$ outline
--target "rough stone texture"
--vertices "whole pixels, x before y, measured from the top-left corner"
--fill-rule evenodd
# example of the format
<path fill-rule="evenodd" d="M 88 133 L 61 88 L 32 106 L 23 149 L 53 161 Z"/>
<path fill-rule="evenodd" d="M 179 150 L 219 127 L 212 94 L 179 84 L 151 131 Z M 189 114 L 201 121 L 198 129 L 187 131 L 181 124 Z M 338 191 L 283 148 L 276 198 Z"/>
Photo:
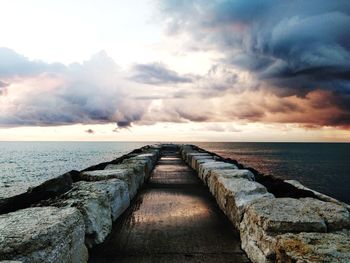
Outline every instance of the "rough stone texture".
<path fill-rule="evenodd" d="M 150 184 L 146 184 L 131 206 L 118 222 L 107 242 L 97 247 L 91 251 L 91 262 L 126 262 L 130 263 L 151 262 L 193 262 L 228 262 L 245 263 L 249 262 L 244 253 L 240 248 L 240 242 L 239 237 L 230 223 L 226 220 L 205 187 L 193 171 L 178 158 L 176 148 L 166 147 L 163 152 L 162 158 L 150 177 Z"/>
<path fill-rule="evenodd" d="M 35 208 L 29 208 L 6 214 L 0 216 L 0 260 L 14 260 L 26 263 L 37 263 L 42 262 L 53 263 L 70 262 L 74 263 L 83 262 L 87 262 L 87 250 L 84 244 L 84 222 L 82 216 L 76 208 L 66 208 L 62 209 L 54 207 L 37 207 Z"/>
<path fill-rule="evenodd" d="M 101 170 L 89 171 L 83 172 L 81 176 L 84 180 L 89 181 L 98 181 L 112 179 L 112 178 L 119 179 L 127 183 L 129 196 L 130 200 L 133 199 L 136 194 L 138 189 L 143 182 L 143 178 L 142 175 L 138 175 L 133 173 L 131 169 L 128 169 L 120 168 L 118 169 L 109 169 Z"/>
<path fill-rule="evenodd" d="M 264 253 L 258 246 L 261 241 L 249 238 L 248 234 L 244 236 L 241 235 L 241 246 L 242 248 L 246 253 L 248 257 L 252 262 L 257 263 L 274 263 L 275 261 L 275 254 L 273 253 L 268 255 L 264 254 Z M 266 239 L 265 235 L 260 238 Z"/>
<path fill-rule="evenodd" d="M 181 156 L 183 160 L 186 160 L 186 155 L 191 152 L 199 152 L 192 147 L 194 146 L 188 145 L 183 145 L 180 150 Z"/>
<path fill-rule="evenodd" d="M 192 169 L 197 170 L 198 165 L 197 164 L 198 161 L 201 160 L 214 160 L 214 157 L 210 155 L 202 155 L 198 156 L 193 156 L 191 162 L 190 166 L 191 166 Z"/>
<path fill-rule="evenodd" d="M 112 220 L 116 220 L 127 208 L 130 204 L 130 200 L 127 183 L 121 180 L 117 179 L 110 179 L 112 180 L 101 181 L 94 183 L 89 184 L 83 183 L 85 189 L 93 191 L 99 191 L 103 194 L 106 194 L 108 198 L 111 210 Z"/>
<path fill-rule="evenodd" d="M 212 156 L 205 152 L 192 152 L 187 154 L 186 153 L 186 157 L 185 162 L 190 165 L 191 165 L 192 159 L 195 156 Z"/>
<path fill-rule="evenodd" d="M 311 233 L 289 234 L 278 236 L 276 250 L 276 261 L 281 263 L 288 262 L 304 263 L 335 262 L 350 262 L 350 231 L 341 231 L 343 232 L 327 233 Z"/>
<path fill-rule="evenodd" d="M 135 167 L 138 167 L 138 169 L 142 169 L 146 179 L 148 178 L 153 168 L 153 165 L 151 160 L 146 158 L 147 159 L 135 159 L 133 156 L 132 158 L 126 159 L 122 162 L 123 165 L 127 165 Z"/>
<path fill-rule="evenodd" d="M 255 179 L 254 174 L 248 170 L 244 169 L 231 169 L 225 170 L 213 169 L 210 176 L 207 181 L 210 192 L 216 197 L 217 191 L 217 183 L 218 179 L 222 177 L 225 178 L 242 178 L 246 179 L 250 181 L 254 181 Z"/>
<path fill-rule="evenodd" d="M 201 164 L 207 163 L 211 163 L 216 162 L 218 161 L 214 159 L 216 158 L 207 158 L 203 159 L 200 159 L 196 160 L 196 169 L 195 169 L 199 175 L 199 169 Z"/>
<path fill-rule="evenodd" d="M 82 181 L 75 183 L 73 189 L 62 197 L 63 198 L 58 200 L 52 205 L 61 206 L 69 206 L 78 208 L 82 214 L 85 222 L 86 245 L 89 247 L 102 243 L 111 231 L 112 227 L 112 218 L 116 218 L 126 209 L 129 204 L 129 199 L 127 196 L 126 184 L 118 179 L 113 179 L 108 181 L 88 182 Z M 117 205 L 115 202 L 118 200 Z"/>
<path fill-rule="evenodd" d="M 293 180 L 287 180 L 285 183 L 297 188 L 314 194 L 317 199 L 309 198 L 294 199 L 290 198 L 274 198 L 272 194 L 268 193 L 265 187 L 255 182 L 253 173 L 248 170 L 237 170 L 237 166 L 229 167 L 231 164 L 219 161 L 208 153 L 203 153 L 190 145 L 181 145 L 180 150 L 183 159 L 187 161 L 192 168 L 197 171 L 199 176 L 208 186 L 211 192 L 215 197 L 220 207 L 234 224 L 239 227 L 242 243 L 242 247 L 253 262 L 276 262 L 276 243 L 279 236 L 286 236 L 289 231 L 290 238 L 296 235 L 290 233 L 308 232 L 312 231 L 317 233 L 302 233 L 297 247 L 293 247 L 289 250 L 281 247 L 282 241 L 278 241 L 278 247 L 282 252 L 277 251 L 277 261 L 282 262 L 349 262 L 349 242 L 343 238 L 345 234 L 349 236 L 350 230 L 344 230 L 350 228 L 350 206 L 335 199 L 312 190 Z M 342 230 L 341 234 L 334 237 L 322 232 Z M 311 256 L 299 256 L 305 249 L 304 243 L 307 244 Z M 342 248 L 337 251 L 338 245 Z M 312 245 L 313 241 L 317 245 Z M 330 249 L 326 250 L 329 245 Z"/>
<path fill-rule="evenodd" d="M 217 169 L 225 170 L 230 169 L 238 169 L 238 167 L 236 165 L 224 162 L 219 162 L 209 162 L 203 163 L 199 165 L 199 170 L 198 174 L 201 179 L 205 182 L 207 182 L 207 178 L 209 177 L 212 170 Z"/>
<path fill-rule="evenodd" d="M 264 199 L 270 199 L 275 197 L 272 194 L 268 193 L 266 188 L 262 185 L 256 182 L 241 178 L 231 178 L 219 177 L 217 184 L 217 188 L 216 199 L 219 206 L 225 213 L 233 224 L 239 229 L 239 226 L 243 216 L 243 214 L 248 206 L 258 200 Z"/>
<path fill-rule="evenodd" d="M 142 152 L 147 153 L 153 153 L 151 154 L 155 153 L 157 157 L 157 160 L 160 156 L 161 152 L 161 146 L 151 145 L 150 148 L 147 149 Z"/>
<path fill-rule="evenodd" d="M 290 198 L 278 198 L 268 200 L 262 199 L 249 206 L 245 213 L 242 221 L 240 225 L 240 231 L 242 243 L 242 247 L 253 261 L 260 262 L 266 262 L 261 260 L 265 257 L 267 261 L 275 259 L 276 235 L 291 232 L 297 233 L 300 232 L 325 232 L 349 227 L 350 218 L 349 213 L 344 207 L 337 205 L 333 203 L 325 202 L 311 198 L 294 199 Z"/>
<path fill-rule="evenodd" d="M 348 210 L 344 207 L 330 202 L 326 202 L 319 200 L 311 198 L 302 198 L 301 201 L 307 203 L 306 207 L 310 206 L 309 210 L 320 215 L 324 220 L 327 226 L 327 231 L 333 231 L 340 230 L 344 228 L 350 228 L 350 214 Z"/>
<path fill-rule="evenodd" d="M 321 201 L 316 199 L 310 198 L 292 199 L 294 198 L 277 198 L 277 199 L 259 202 L 250 207 L 248 216 L 251 216 L 257 219 L 256 223 L 265 230 L 271 232 L 279 232 L 284 233 L 289 231 L 294 232 L 298 232 L 305 231 L 309 232 L 313 231 L 320 232 L 339 230 L 340 229 L 350 227 L 350 218 L 349 213 L 345 208 L 335 204 Z"/>
<path fill-rule="evenodd" d="M 157 154 L 153 152 L 150 152 L 146 153 L 140 154 L 132 158 L 137 159 L 142 159 L 142 160 L 146 159 L 150 159 L 153 167 L 156 163 L 158 159 Z"/>
<path fill-rule="evenodd" d="M 137 179 L 137 180 L 139 187 L 143 184 L 146 177 L 147 177 L 146 170 L 142 161 L 142 163 L 134 162 L 130 162 L 132 163 L 113 164 L 110 164 L 105 167 L 105 170 L 113 170 L 124 169 L 129 171 L 131 170 L 135 177 L 136 175 Z"/>
<path fill-rule="evenodd" d="M 309 188 L 300 183 L 299 181 L 295 180 L 286 180 L 283 182 L 290 184 L 295 187 L 299 189 L 304 190 L 310 191 L 315 194 L 316 197 L 321 200 L 326 202 L 330 202 L 346 207 L 350 212 L 350 205 L 340 201 L 331 197 L 316 191 Z"/>
<path fill-rule="evenodd" d="M 11 212 L 16 210 L 25 208 L 38 201 L 52 197 L 56 196 L 65 192 L 72 188 L 72 179 L 69 173 L 67 173 L 41 183 L 37 182 L 32 182 L 28 183 L 22 182 L 22 184 L 17 184 L 12 186 L 6 187 L 0 187 L 0 214 L 5 213 Z"/>

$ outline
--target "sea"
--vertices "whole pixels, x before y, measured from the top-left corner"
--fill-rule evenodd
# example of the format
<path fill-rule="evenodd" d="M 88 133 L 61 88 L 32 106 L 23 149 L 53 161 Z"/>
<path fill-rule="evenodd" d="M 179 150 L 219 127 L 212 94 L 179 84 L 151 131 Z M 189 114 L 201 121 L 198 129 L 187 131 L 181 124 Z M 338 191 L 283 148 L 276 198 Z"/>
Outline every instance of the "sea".
<path fill-rule="evenodd" d="M 228 158 L 234 159 L 246 166 L 254 168 L 264 174 L 270 174 L 283 179 L 292 179 L 297 180 L 309 187 L 345 202 L 350 203 L 350 143 L 280 143 L 226 142 L 191 142 L 194 144 Z M 0 142 L 0 191 L 5 187 L 19 188 L 27 187 L 28 183 L 44 181 L 71 170 L 81 170 L 95 164 L 112 160 L 135 149 L 148 144 L 152 142 Z"/>

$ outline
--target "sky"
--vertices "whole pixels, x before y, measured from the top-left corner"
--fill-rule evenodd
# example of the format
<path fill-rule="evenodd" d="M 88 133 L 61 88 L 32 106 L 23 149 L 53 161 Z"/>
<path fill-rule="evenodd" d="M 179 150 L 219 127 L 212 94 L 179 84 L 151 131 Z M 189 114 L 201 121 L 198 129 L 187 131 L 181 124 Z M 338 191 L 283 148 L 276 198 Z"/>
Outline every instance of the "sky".
<path fill-rule="evenodd" d="M 350 141 L 350 2 L 346 0 L 296 0 L 292 1 L 276 0 L 104 0 L 49 1 L 45 0 L 0 0 L 0 140 L 123 141 Z"/>

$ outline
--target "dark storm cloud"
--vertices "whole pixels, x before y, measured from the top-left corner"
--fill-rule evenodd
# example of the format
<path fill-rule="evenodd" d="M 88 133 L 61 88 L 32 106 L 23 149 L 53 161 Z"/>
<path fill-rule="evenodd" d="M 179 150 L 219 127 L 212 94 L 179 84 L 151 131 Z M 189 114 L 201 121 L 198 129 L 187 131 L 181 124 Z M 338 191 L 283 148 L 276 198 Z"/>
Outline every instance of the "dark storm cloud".
<path fill-rule="evenodd" d="M 330 91 L 337 99 L 332 102 L 343 110 L 348 111 L 350 103 L 349 95 L 350 87 L 350 2 L 346 0 L 308 0 L 280 1 L 264 0 L 251 1 L 241 0 L 204 0 L 180 1 L 181 5 L 176 5 L 177 1 L 161 1 L 162 9 L 167 26 L 169 35 L 184 32 L 191 34 L 195 43 L 209 50 L 215 48 L 226 55 L 222 63 L 231 66 L 247 70 L 254 74 L 257 79 L 279 89 L 275 91 L 277 96 L 305 96 L 314 90 L 320 89 Z M 349 121 L 346 114 L 335 122 Z"/>
<path fill-rule="evenodd" d="M 350 0 L 344 0 L 192 0 L 161 0 L 160 4 L 168 34 L 177 38 L 174 43 L 182 43 L 174 49 L 183 53 L 200 51 L 217 58 L 207 73 L 202 75 L 181 74 L 162 63 L 136 64 L 127 72 L 122 71 L 105 52 L 97 54 L 87 61 L 66 66 L 58 63 L 51 64 L 29 59 L 7 48 L 0 48 L 0 126 L 14 126 L 57 125 L 81 123 L 116 123 L 117 129 L 128 128 L 136 122 L 143 124 L 161 122 L 216 122 L 239 121 L 296 123 L 312 127 L 326 125 L 350 127 Z"/>
<path fill-rule="evenodd" d="M 151 84 L 151 85 L 166 84 L 185 83 L 192 82 L 192 78 L 189 76 L 182 76 L 176 72 L 170 69 L 165 65 L 161 63 L 153 63 L 149 64 L 140 64 L 134 65 L 133 70 L 133 74 L 131 78 L 133 80 L 140 83 Z"/>
<path fill-rule="evenodd" d="M 117 124 L 118 127 L 121 128 L 131 127 L 131 121 L 118 121 Z"/>
<path fill-rule="evenodd" d="M 205 32 L 207 41 L 216 44 L 218 48 L 228 52 L 227 61 L 236 65 L 254 71 L 261 79 L 282 79 L 279 83 L 289 86 L 298 86 L 293 84 L 293 78 L 300 76 L 312 88 L 320 83 L 315 78 L 315 76 L 324 75 L 331 68 L 331 73 L 321 81 L 328 87 L 335 86 L 331 81 L 349 79 L 350 61 L 350 2 L 341 0 L 331 1 L 327 0 L 293 1 L 253 1 L 237 0 L 209 1 L 199 0 L 197 1 L 187 1 L 181 5 L 182 9 L 174 8 L 172 15 L 175 11 L 182 12 L 173 16 L 170 24 L 183 25 L 182 30 L 190 30 L 193 35 L 201 35 Z M 166 10 L 170 10 L 175 1 L 168 1 Z"/>
<path fill-rule="evenodd" d="M 92 129 L 85 130 L 85 132 L 89 134 L 93 134 L 96 132 Z"/>

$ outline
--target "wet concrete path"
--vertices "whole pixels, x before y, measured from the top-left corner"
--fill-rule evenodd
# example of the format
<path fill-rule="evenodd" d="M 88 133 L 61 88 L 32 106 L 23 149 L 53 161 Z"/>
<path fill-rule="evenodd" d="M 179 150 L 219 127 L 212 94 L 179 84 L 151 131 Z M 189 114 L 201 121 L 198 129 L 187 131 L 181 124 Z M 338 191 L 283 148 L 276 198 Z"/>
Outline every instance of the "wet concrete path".
<path fill-rule="evenodd" d="M 111 262 L 245 262 L 250 262 L 240 248 L 240 242 L 238 234 L 218 207 L 205 186 L 200 181 L 193 171 L 181 160 L 176 150 L 170 148 L 162 151 L 162 156 L 152 174 L 149 181 L 139 193 L 129 208 L 115 224 L 111 236 L 104 244 L 90 252 L 90 263 Z"/>

